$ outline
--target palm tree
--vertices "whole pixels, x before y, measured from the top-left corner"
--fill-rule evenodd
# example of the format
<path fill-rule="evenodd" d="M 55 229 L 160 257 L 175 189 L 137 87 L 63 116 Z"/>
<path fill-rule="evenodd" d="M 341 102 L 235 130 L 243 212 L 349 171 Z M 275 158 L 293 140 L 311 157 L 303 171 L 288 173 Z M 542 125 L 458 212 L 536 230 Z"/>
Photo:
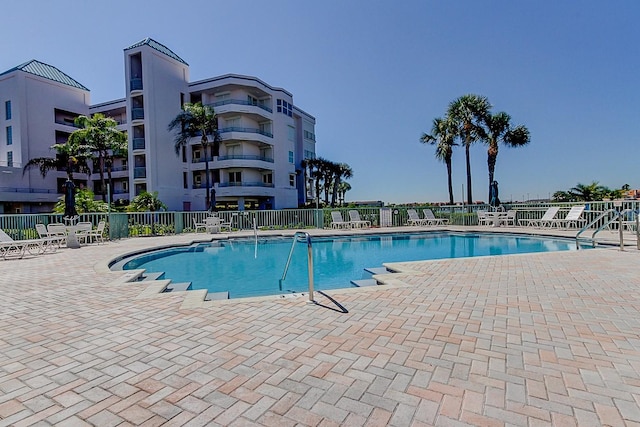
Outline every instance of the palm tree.
<path fill-rule="evenodd" d="M 106 193 L 105 170 L 107 171 L 109 184 L 112 189 L 112 183 L 111 168 L 114 156 L 120 156 L 127 152 L 127 138 L 125 134 L 117 129 L 117 123 L 114 119 L 107 117 L 100 113 L 97 113 L 91 117 L 82 115 L 77 117 L 74 121 L 75 124 L 81 127 L 69 136 L 69 140 L 73 143 L 89 147 L 91 151 L 96 152 L 98 157 L 98 166 L 102 188 L 102 200 L 106 202 Z"/>
<path fill-rule="evenodd" d="M 453 146 L 455 145 L 456 129 L 454 123 L 446 118 L 435 118 L 433 121 L 431 135 L 423 133 L 419 141 L 425 144 L 436 144 L 436 158 L 446 164 L 448 181 L 449 203 L 454 205 L 454 200 L 452 180 L 452 162 Z"/>
<path fill-rule="evenodd" d="M 89 147 L 74 142 L 69 139 L 67 142 L 60 144 L 55 144 L 49 148 L 56 150 L 57 154 L 56 157 L 42 157 L 31 159 L 26 163 L 23 169 L 23 176 L 27 170 L 38 167 L 43 178 L 45 178 L 48 172 L 54 170 L 64 170 L 67 175 L 67 180 L 73 181 L 73 172 L 81 172 L 89 175 L 91 171 L 88 165 L 88 161 L 91 157 L 91 152 Z"/>
<path fill-rule="evenodd" d="M 346 193 L 347 191 L 351 190 L 351 186 L 348 182 L 344 181 L 342 181 L 338 186 L 339 202 L 341 206 L 344 206 L 344 202 Z"/>
<path fill-rule="evenodd" d="M 495 168 L 500 142 L 509 147 L 517 147 L 525 145 L 530 142 L 530 136 L 529 131 L 525 126 L 521 125 L 514 128 L 511 127 L 511 117 L 505 111 L 494 114 L 489 113 L 486 117 L 485 122 L 487 129 L 485 140 L 488 146 L 487 154 L 487 158 L 489 178 L 489 189 L 494 180 Z"/>
<path fill-rule="evenodd" d="M 491 107 L 487 98 L 483 96 L 469 94 L 462 96 L 455 100 L 449 105 L 447 113 L 447 119 L 452 121 L 457 129 L 456 134 L 461 140 L 465 148 L 467 183 L 467 204 L 473 204 L 471 178 L 470 147 L 472 143 L 478 140 L 483 140 L 487 137 L 483 125 Z"/>
<path fill-rule="evenodd" d="M 590 201 L 601 200 L 605 191 L 604 187 L 600 186 L 598 182 L 595 181 L 587 185 L 579 183 L 574 187 L 570 189 L 568 193 L 578 201 Z"/>
<path fill-rule="evenodd" d="M 205 156 L 206 204 L 206 210 L 211 209 L 210 190 L 209 161 L 209 146 L 213 145 L 213 152 L 212 156 L 219 156 L 220 141 L 221 141 L 218 130 L 218 120 L 213 108 L 200 102 L 194 104 L 188 103 L 184 104 L 180 113 L 172 120 L 168 126 L 169 131 L 177 130 L 174 142 L 176 155 L 179 155 L 182 148 L 187 147 L 190 139 L 194 137 L 200 136 L 200 142 Z M 212 141 L 209 140 L 209 136 L 212 136 Z"/>
<path fill-rule="evenodd" d="M 353 175 L 353 170 L 348 164 L 344 163 L 338 163 L 334 165 L 334 176 L 333 191 L 331 204 L 332 208 L 336 206 L 337 197 L 339 189 L 343 179 L 350 179 Z"/>

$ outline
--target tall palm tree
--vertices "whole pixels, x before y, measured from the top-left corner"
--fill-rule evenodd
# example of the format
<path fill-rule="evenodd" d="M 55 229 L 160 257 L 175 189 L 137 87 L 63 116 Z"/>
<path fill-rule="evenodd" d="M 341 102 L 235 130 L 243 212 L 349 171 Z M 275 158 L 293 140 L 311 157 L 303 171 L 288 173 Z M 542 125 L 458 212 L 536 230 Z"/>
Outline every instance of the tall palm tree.
<path fill-rule="evenodd" d="M 436 144 L 436 151 L 435 155 L 437 159 L 445 163 L 447 170 L 449 201 L 450 205 L 454 204 L 454 200 L 452 178 L 452 162 L 453 146 L 458 144 L 455 143 L 456 131 L 455 124 L 446 118 L 435 118 L 433 121 L 431 134 L 423 133 L 419 141 L 425 144 Z"/>
<path fill-rule="evenodd" d="M 465 148 L 467 183 L 467 204 L 473 204 L 471 177 L 470 147 L 474 141 L 483 140 L 487 137 L 483 125 L 491 107 L 490 103 L 486 97 L 472 94 L 468 94 L 462 96 L 450 103 L 447 113 L 447 117 L 454 122 L 457 129 L 457 135 L 461 140 Z"/>
<path fill-rule="evenodd" d="M 91 171 L 88 165 L 88 161 L 91 157 L 91 151 L 89 147 L 70 140 L 61 144 L 55 144 L 49 148 L 56 150 L 57 154 L 56 157 L 42 157 L 30 159 L 23 168 L 23 175 L 28 170 L 37 167 L 44 179 L 49 171 L 62 170 L 66 172 L 68 181 L 73 181 L 73 172 L 80 172 L 89 175 Z"/>
<path fill-rule="evenodd" d="M 351 190 L 351 186 L 348 182 L 344 181 L 341 181 L 338 187 L 339 201 L 341 206 L 344 206 L 344 202 L 346 193 L 347 191 Z"/>
<path fill-rule="evenodd" d="M 336 163 L 333 168 L 334 172 L 334 179 L 331 206 L 334 207 L 336 206 L 337 196 L 343 179 L 350 179 L 353 175 L 353 170 L 348 164 L 344 163 Z"/>
<path fill-rule="evenodd" d="M 121 155 L 127 152 L 127 139 L 126 134 L 117 129 L 117 123 L 114 119 L 107 117 L 100 113 L 96 113 L 91 118 L 83 115 L 77 117 L 73 122 L 81 128 L 72 133 L 68 138 L 72 143 L 89 147 L 91 151 L 97 153 L 99 174 L 102 187 L 102 200 L 106 202 L 106 192 L 105 171 L 107 171 L 109 184 L 112 189 L 112 184 L 111 167 L 114 155 Z M 109 203 L 112 203 L 112 194 Z"/>
<path fill-rule="evenodd" d="M 217 117 L 213 108 L 200 102 L 194 104 L 188 103 L 184 104 L 180 113 L 172 120 L 168 126 L 169 131 L 177 130 L 174 142 L 176 155 L 179 155 L 182 148 L 187 147 L 191 138 L 199 136 L 201 145 L 205 156 L 205 169 L 206 191 L 205 197 L 207 210 L 211 208 L 209 162 L 210 158 L 209 151 L 209 145 L 213 148 L 213 156 L 219 155 L 220 139 L 218 128 L 218 122 Z M 213 140 L 208 140 L 210 135 Z"/>
<path fill-rule="evenodd" d="M 329 193 L 332 188 L 334 182 L 335 176 L 336 164 L 329 160 L 321 158 L 317 158 L 320 162 L 319 168 L 319 172 L 321 173 L 323 183 L 324 199 L 324 204 L 329 206 Z"/>
<path fill-rule="evenodd" d="M 527 145 L 530 141 L 530 134 L 528 129 L 524 125 L 519 125 L 513 128 L 511 126 L 511 117 L 505 111 L 494 114 L 489 113 L 486 117 L 485 122 L 487 129 L 485 141 L 488 145 L 487 156 L 489 179 L 489 191 L 494 180 L 495 168 L 500 143 L 510 147 L 517 147 Z M 490 193 L 488 201 L 491 197 Z"/>
<path fill-rule="evenodd" d="M 578 183 L 575 187 L 571 188 L 568 193 L 576 200 L 581 201 L 590 201 L 601 200 L 606 189 L 597 182 L 594 181 L 590 184 L 585 185 L 585 184 Z"/>

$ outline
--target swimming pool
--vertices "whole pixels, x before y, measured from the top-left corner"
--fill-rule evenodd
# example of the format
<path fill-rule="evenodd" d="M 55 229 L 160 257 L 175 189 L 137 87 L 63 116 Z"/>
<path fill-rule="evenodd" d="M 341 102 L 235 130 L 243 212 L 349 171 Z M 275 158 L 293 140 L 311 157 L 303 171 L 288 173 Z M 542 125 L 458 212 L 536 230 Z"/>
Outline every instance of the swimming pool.
<path fill-rule="evenodd" d="M 279 282 L 282 276 L 292 243 L 292 238 L 271 238 L 256 240 L 246 238 L 215 241 L 148 252 L 120 262 L 113 268 L 126 270 L 135 269 L 144 269 L 148 272 L 164 272 L 164 277 L 174 282 L 191 282 L 191 289 L 206 289 L 209 293 L 228 292 L 230 298 L 273 295 L 307 291 L 307 254 L 306 245 L 298 243 L 294 250 L 290 267 L 281 290 Z M 452 233 L 425 233 L 319 237 L 313 237 L 314 284 L 316 289 L 325 290 L 354 286 L 351 281 L 366 277 L 365 268 L 381 267 L 383 263 L 437 259 L 540 252 L 575 250 L 575 241 L 561 239 L 511 235 Z"/>

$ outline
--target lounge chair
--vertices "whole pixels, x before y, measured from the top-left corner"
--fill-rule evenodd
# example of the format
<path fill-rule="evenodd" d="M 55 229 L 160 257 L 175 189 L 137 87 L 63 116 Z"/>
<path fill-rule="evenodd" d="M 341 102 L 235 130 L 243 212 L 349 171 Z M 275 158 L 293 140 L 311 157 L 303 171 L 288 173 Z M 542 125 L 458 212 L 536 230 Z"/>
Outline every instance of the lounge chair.
<path fill-rule="evenodd" d="M 584 224 L 587 220 L 580 218 L 585 208 L 584 204 L 578 206 L 573 206 L 567 214 L 565 218 L 561 219 L 556 219 L 554 222 L 555 225 L 562 226 L 566 228 L 573 226 L 577 228 L 579 224 Z"/>
<path fill-rule="evenodd" d="M 426 219 L 420 218 L 417 212 L 413 209 L 409 209 L 407 210 L 408 218 L 406 225 L 411 226 L 420 226 L 427 225 L 428 223 Z"/>
<path fill-rule="evenodd" d="M 74 227 L 75 236 L 79 243 L 88 243 L 89 239 L 89 232 L 92 230 L 93 226 L 91 222 L 78 222 Z"/>
<path fill-rule="evenodd" d="M 22 259 L 27 252 L 33 255 L 41 254 L 49 250 L 52 252 L 57 249 L 56 241 L 52 238 L 16 240 L 12 238 L 1 229 L 0 230 L 0 258 L 5 259 L 11 255 L 15 255 Z"/>
<path fill-rule="evenodd" d="M 332 211 L 331 214 L 332 219 L 331 226 L 334 229 L 342 229 L 351 228 L 352 224 L 349 222 L 344 220 L 340 211 Z"/>
<path fill-rule="evenodd" d="M 499 225 L 510 226 L 514 226 L 516 225 L 516 221 L 517 211 L 513 210 L 508 210 L 503 217 L 499 217 Z"/>
<path fill-rule="evenodd" d="M 349 210 L 349 212 L 350 222 L 353 228 L 362 228 L 371 227 L 371 222 L 367 220 L 363 220 L 361 219 L 358 211 L 356 210 Z"/>
<path fill-rule="evenodd" d="M 436 218 L 432 210 L 428 208 L 424 208 L 423 211 L 426 220 L 428 225 L 443 225 L 447 224 L 449 220 L 445 218 Z"/>
<path fill-rule="evenodd" d="M 560 207 L 555 206 L 549 207 L 542 217 L 543 218 L 537 219 L 521 219 L 517 221 L 520 226 L 530 226 L 539 227 L 552 226 L 555 222 L 554 218 L 558 211 Z"/>

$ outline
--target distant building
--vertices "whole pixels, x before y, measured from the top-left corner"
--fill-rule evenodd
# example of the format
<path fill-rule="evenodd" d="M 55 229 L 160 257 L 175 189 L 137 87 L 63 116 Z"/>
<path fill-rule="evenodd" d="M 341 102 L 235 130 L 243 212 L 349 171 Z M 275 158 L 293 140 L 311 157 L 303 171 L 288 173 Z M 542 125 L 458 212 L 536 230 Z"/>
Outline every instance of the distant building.
<path fill-rule="evenodd" d="M 315 118 L 293 104 L 293 95 L 284 89 L 271 86 L 255 77 L 231 74 L 190 82 L 188 64 L 164 45 L 148 38 L 124 49 L 126 97 L 91 106 L 89 89 L 55 67 L 33 60 L 0 74 L 0 213 L 29 212 L 48 212 L 63 193 L 65 171 L 50 171 L 44 180 L 36 168 L 23 173 L 22 168 L 31 158 L 56 156 L 52 145 L 64 142 L 75 129 L 73 121 L 79 115 L 102 113 L 117 120 L 119 129 L 128 134 L 129 146 L 128 157 L 115 160 L 113 167 L 113 186 L 110 190 L 116 199 L 130 200 L 143 191 L 156 192 L 170 210 L 204 210 L 206 196 L 204 154 L 198 138 L 193 138 L 188 148 L 175 155 L 174 136 L 166 127 L 186 102 L 201 102 L 212 106 L 218 115 L 221 144 L 219 156 L 209 158 L 210 180 L 218 204 L 239 208 L 268 209 L 293 208 L 306 202 L 307 197 L 301 163 L 303 159 L 315 157 Z M 91 187 L 98 196 L 104 192 L 96 168 L 93 175 L 74 174 L 75 183 Z"/>

